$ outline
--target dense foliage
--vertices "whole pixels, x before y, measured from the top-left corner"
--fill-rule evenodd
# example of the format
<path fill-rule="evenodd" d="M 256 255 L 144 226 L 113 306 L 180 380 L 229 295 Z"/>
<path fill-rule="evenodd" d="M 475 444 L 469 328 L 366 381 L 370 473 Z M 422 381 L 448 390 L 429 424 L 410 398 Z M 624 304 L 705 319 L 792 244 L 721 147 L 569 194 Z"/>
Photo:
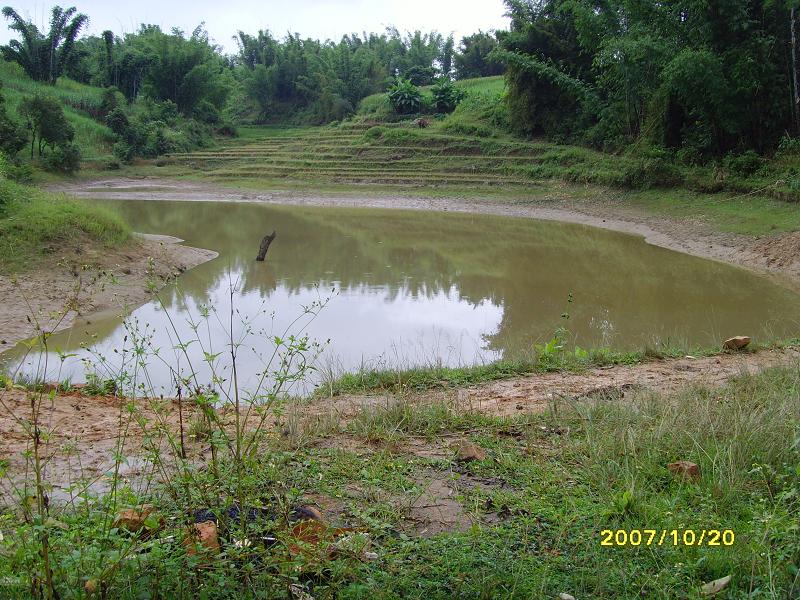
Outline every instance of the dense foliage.
<path fill-rule="evenodd" d="M 54 84 L 70 60 L 78 34 L 88 21 L 88 17 L 83 14 L 77 14 L 74 7 L 65 10 L 57 6 L 52 9 L 49 34 L 45 36 L 32 22 L 26 21 L 11 7 L 7 6 L 2 9 L 2 13 L 11 23 L 9 27 L 18 33 L 22 40 L 13 40 L 6 46 L 1 48 L 4 59 L 14 61 L 20 64 L 32 79 Z"/>
<path fill-rule="evenodd" d="M 13 157 L 26 145 L 27 137 L 25 131 L 17 122 L 10 118 L 6 111 L 5 100 L 2 94 L 2 82 L 0 82 L 0 152 L 8 156 Z"/>
<path fill-rule="evenodd" d="M 790 14 L 786 4 L 748 0 L 709 3 L 692 0 L 665 3 L 620 1 L 597 3 L 584 0 L 507 0 L 512 30 L 502 36 L 502 48 L 495 55 L 508 63 L 509 99 L 512 121 L 525 134 L 544 134 L 566 140 L 586 141 L 605 147 L 620 147 L 641 138 L 657 146 L 678 150 L 687 162 L 730 151 L 750 148 L 762 151 L 774 146 L 784 132 L 796 130 L 797 113 L 793 104 Z"/>
<path fill-rule="evenodd" d="M 458 79 L 465 79 L 503 75 L 506 66 L 491 53 L 498 47 L 497 36 L 490 33 L 480 31 L 463 38 L 460 44 L 458 53 L 454 56 L 456 72 Z"/>

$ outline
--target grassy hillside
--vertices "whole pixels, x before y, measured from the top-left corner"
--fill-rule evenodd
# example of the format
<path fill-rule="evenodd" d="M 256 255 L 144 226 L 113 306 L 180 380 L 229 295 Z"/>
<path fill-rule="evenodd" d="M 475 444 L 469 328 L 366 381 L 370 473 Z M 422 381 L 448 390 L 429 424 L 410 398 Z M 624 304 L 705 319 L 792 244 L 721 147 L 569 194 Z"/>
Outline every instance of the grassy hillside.
<path fill-rule="evenodd" d="M 4 180 L 0 175 L 0 275 L 33 269 L 49 257 L 58 257 L 73 251 L 84 251 L 90 246 L 110 247 L 118 245 L 128 239 L 129 230 L 119 217 L 106 210 L 75 200 L 41 191 L 29 186 L 20 185 Z"/>
<path fill-rule="evenodd" d="M 111 130 L 93 118 L 99 113 L 103 89 L 81 84 L 63 77 L 53 86 L 31 80 L 16 63 L 0 61 L 0 78 L 3 83 L 2 93 L 5 98 L 8 114 L 19 121 L 18 108 L 24 97 L 43 94 L 56 98 L 62 103 L 68 120 L 75 130 L 75 141 L 81 150 L 84 161 L 98 161 L 110 157 L 115 138 Z M 22 150 L 19 157 L 26 157 L 26 151 Z"/>
<path fill-rule="evenodd" d="M 349 121 L 324 127 L 241 127 L 239 139 L 225 140 L 213 149 L 173 155 L 159 160 L 156 167 L 137 170 L 144 173 L 201 178 L 245 188 L 326 191 L 364 191 L 439 196 L 493 197 L 518 200 L 568 196 L 576 200 L 613 197 L 647 210 L 679 217 L 704 218 L 725 231 L 754 234 L 800 229 L 800 213 L 790 201 L 800 200 L 800 180 L 794 179 L 799 156 L 789 147 L 768 161 L 728 160 L 726 164 L 691 167 L 675 165 L 670 158 L 636 149 L 624 154 L 610 154 L 584 147 L 517 138 L 508 132 L 502 99 L 504 79 L 497 77 L 459 82 L 468 95 L 452 115 L 428 119 L 429 127 L 421 128 L 410 119 L 399 121 L 387 113 L 388 101 L 385 95 L 367 97 L 357 115 Z M 733 173 L 747 171 L 746 177 Z"/>

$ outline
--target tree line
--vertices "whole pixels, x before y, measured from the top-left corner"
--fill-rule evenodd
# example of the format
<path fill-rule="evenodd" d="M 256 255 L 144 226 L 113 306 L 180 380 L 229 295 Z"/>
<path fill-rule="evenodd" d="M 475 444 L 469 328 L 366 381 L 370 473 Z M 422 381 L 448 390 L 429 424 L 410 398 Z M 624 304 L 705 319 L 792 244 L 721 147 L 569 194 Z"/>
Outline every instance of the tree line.
<path fill-rule="evenodd" d="M 235 35 L 238 51 L 229 55 L 211 41 L 202 24 L 190 33 L 142 24 L 137 31 L 119 36 L 110 32 L 80 37 L 89 19 L 74 8 L 53 7 L 48 32 L 43 32 L 8 6 L 1 11 L 19 37 L 0 49 L 4 58 L 18 63 L 32 79 L 53 85 L 61 76 L 110 90 L 102 117 L 119 138 L 115 153 L 125 161 L 134 155 L 151 156 L 200 144 L 209 131 L 230 132 L 241 122 L 327 123 L 349 117 L 364 97 L 387 90 L 398 113 L 410 115 L 423 110 L 419 86 L 434 85 L 433 110 L 450 109 L 459 101 L 450 80 L 505 74 L 508 86 L 505 98 L 511 127 L 521 134 L 590 145 L 613 151 L 634 147 L 666 152 L 689 165 L 731 152 L 770 152 L 782 138 L 800 130 L 800 93 L 798 89 L 794 6 L 769 0 L 506 0 L 511 23 L 508 32 L 476 32 L 457 41 L 436 31 L 402 33 L 392 27 L 383 32 L 346 35 L 339 42 L 313 40 L 292 32 L 280 38 L 266 30 Z"/>
<path fill-rule="evenodd" d="M 674 152 L 682 162 L 693 163 L 728 152 L 752 150 L 763 152 L 773 148 L 782 136 L 797 134 L 800 119 L 796 71 L 795 4 L 762 0 L 671 0 L 667 2 L 625 0 L 506 0 L 511 20 L 510 31 L 502 34 L 501 47 L 493 56 L 507 64 L 508 104 L 513 125 L 522 133 L 596 145 L 608 149 L 620 149 L 635 143 Z"/>

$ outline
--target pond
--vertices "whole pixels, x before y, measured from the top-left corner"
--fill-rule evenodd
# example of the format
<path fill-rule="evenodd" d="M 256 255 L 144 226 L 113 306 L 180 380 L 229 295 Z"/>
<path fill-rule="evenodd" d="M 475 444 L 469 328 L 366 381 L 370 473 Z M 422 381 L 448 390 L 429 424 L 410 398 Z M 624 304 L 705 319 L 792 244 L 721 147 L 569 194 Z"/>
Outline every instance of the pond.
<path fill-rule="evenodd" d="M 211 373 L 203 357 L 223 361 L 232 339 L 238 342 L 237 366 L 242 387 L 254 386 L 273 349 L 273 335 L 306 334 L 323 345 L 308 357 L 319 370 L 309 376 L 312 382 L 347 369 L 405 367 L 436 364 L 459 366 L 523 355 L 565 326 L 571 342 L 587 348 L 601 346 L 622 350 L 664 346 L 716 346 L 723 338 L 741 334 L 763 339 L 795 336 L 800 322 L 800 296 L 746 270 L 649 245 L 637 237 L 579 225 L 463 213 L 308 207 L 206 202 L 100 201 L 118 210 L 136 231 L 177 236 L 190 245 L 217 250 L 221 256 L 192 270 L 161 292 L 160 298 L 135 310 L 125 324 L 121 318 L 92 318 L 51 337 L 51 347 L 72 355 L 62 364 L 51 354 L 48 377 L 82 382 L 88 369 L 104 376 L 133 369 L 132 351 L 136 342 L 159 355 L 146 357 L 148 393 L 174 394 L 174 368 L 195 372 L 198 381 L 210 382 Z M 261 237 L 274 229 L 278 233 L 264 264 L 254 260 Z M 21 371 L 31 374 L 41 369 L 41 354 L 27 356 Z M 20 348 L 5 354 L 8 362 L 20 364 Z M 230 383 L 230 364 L 219 377 Z"/>

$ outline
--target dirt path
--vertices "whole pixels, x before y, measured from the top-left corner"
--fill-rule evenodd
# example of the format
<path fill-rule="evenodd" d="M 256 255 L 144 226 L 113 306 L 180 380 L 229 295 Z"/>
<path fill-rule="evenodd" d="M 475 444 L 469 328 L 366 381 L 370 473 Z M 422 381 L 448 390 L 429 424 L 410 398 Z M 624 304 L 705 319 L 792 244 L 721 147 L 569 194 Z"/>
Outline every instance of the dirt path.
<path fill-rule="evenodd" d="M 51 332 L 69 328 L 78 317 L 86 317 L 109 311 L 122 312 L 139 306 L 151 298 L 151 282 L 160 287 L 186 270 L 217 257 L 216 252 L 181 245 L 179 239 L 167 236 L 139 235 L 121 248 L 101 252 L 85 247 L 79 255 L 53 258 L 52 264 L 24 274 L 17 279 L 0 275 L 0 352 L 20 341 L 34 337 L 42 330 Z"/>
<path fill-rule="evenodd" d="M 213 183 L 146 177 L 137 179 L 121 178 L 57 184 L 51 189 L 84 198 L 191 201 L 247 202 L 320 206 L 366 207 L 464 212 L 560 221 L 587 225 L 641 236 L 651 244 L 697 256 L 729 263 L 768 275 L 780 283 L 800 292 L 800 231 L 756 238 L 749 236 L 715 231 L 709 224 L 699 220 L 677 219 L 649 214 L 611 199 L 575 199 L 566 194 L 549 196 L 536 199 L 504 199 L 426 198 L 400 195 L 364 194 L 326 194 L 279 191 L 256 191 L 228 188 Z"/>

